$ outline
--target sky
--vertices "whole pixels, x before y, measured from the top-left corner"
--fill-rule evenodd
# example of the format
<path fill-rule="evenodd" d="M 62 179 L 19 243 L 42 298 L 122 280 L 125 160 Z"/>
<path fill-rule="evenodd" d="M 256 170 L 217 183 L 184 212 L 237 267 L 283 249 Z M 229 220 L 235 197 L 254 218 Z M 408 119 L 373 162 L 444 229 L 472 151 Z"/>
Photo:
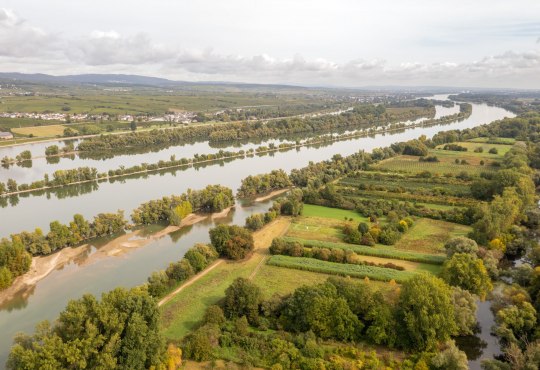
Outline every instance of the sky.
<path fill-rule="evenodd" d="M 375 0 L 191 0 L 0 0 L 0 72 L 47 73 L 57 75 L 88 73 L 127 73 L 189 81 L 222 81 L 346 87 L 385 86 L 444 86 L 540 89 L 540 0 Z"/>

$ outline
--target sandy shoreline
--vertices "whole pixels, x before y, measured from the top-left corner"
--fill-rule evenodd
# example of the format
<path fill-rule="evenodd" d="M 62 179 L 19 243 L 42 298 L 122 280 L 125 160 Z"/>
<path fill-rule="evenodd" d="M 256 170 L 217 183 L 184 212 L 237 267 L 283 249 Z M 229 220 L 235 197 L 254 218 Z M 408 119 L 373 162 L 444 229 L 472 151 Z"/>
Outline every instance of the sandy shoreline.
<path fill-rule="evenodd" d="M 273 191 L 266 195 L 258 197 L 253 201 L 257 202 L 261 202 L 270 199 L 275 196 L 282 194 L 290 190 L 291 189 L 287 188 L 285 189 L 281 189 Z"/>
<path fill-rule="evenodd" d="M 78 265 L 82 266 L 91 264 L 99 260 L 109 257 L 122 255 L 133 249 L 142 247 L 150 243 L 155 240 L 159 239 L 184 227 L 192 225 L 211 217 L 212 219 L 226 217 L 233 207 L 229 207 L 221 212 L 210 215 L 206 214 L 196 214 L 192 213 L 184 218 L 179 226 L 168 226 L 154 234 L 142 237 L 141 230 L 127 233 L 112 240 L 100 248 Z M 47 256 L 38 256 L 32 258 L 31 266 L 28 272 L 16 278 L 11 286 L 0 292 L 0 305 L 14 298 L 19 292 L 24 291 L 23 296 L 28 292 L 40 281 L 46 277 L 55 270 L 71 262 L 82 254 L 88 251 L 90 246 L 85 244 L 74 248 L 69 247 Z"/>

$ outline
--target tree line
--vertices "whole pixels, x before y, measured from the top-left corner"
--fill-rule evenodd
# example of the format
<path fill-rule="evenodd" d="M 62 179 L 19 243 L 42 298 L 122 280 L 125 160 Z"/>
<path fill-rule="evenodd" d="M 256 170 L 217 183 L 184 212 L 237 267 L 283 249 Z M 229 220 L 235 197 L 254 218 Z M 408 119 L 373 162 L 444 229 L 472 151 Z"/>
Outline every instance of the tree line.
<path fill-rule="evenodd" d="M 103 135 L 85 139 L 78 145 L 77 150 L 81 152 L 112 151 L 117 151 L 135 147 L 143 147 L 172 145 L 195 139 L 202 139 L 216 142 L 254 138 L 264 138 L 299 133 L 327 131 L 338 128 L 352 128 L 376 126 L 383 126 L 389 123 L 405 119 L 412 119 L 410 111 L 398 114 L 392 113 L 384 113 L 377 117 L 370 112 L 347 112 L 337 115 L 306 118 L 293 118 L 276 120 L 265 122 L 239 122 L 216 125 L 210 125 L 190 126 L 177 129 L 157 130 L 130 133 L 125 135 Z M 415 111 L 414 116 L 422 116 L 426 114 L 423 110 Z"/>

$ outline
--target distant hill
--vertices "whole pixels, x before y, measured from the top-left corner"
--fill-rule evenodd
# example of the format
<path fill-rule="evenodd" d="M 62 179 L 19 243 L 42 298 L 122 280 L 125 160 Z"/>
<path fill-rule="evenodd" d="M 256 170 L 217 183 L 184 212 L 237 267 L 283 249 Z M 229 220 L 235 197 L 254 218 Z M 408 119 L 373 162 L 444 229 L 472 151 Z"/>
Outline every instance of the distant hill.
<path fill-rule="evenodd" d="M 162 78 L 151 77 L 135 75 L 113 74 L 84 74 L 76 75 L 56 76 L 44 74 L 5 73 L 0 72 L 0 80 L 13 80 L 31 83 L 45 83 L 64 84 L 68 83 L 83 84 L 129 84 L 138 85 L 161 86 L 179 84 L 183 83 Z"/>
<path fill-rule="evenodd" d="M 52 84 L 59 85 L 82 84 L 113 85 L 118 85 L 120 86 L 133 85 L 159 87 L 176 87 L 199 86 L 213 86 L 238 87 L 243 89 L 258 88 L 262 87 L 278 89 L 306 89 L 305 87 L 273 84 L 273 85 L 216 81 L 206 82 L 198 82 L 176 81 L 163 78 L 124 74 L 84 74 L 74 75 L 56 76 L 45 74 L 30 74 L 20 73 L 0 72 L 0 82 L 21 82 L 33 84 Z"/>

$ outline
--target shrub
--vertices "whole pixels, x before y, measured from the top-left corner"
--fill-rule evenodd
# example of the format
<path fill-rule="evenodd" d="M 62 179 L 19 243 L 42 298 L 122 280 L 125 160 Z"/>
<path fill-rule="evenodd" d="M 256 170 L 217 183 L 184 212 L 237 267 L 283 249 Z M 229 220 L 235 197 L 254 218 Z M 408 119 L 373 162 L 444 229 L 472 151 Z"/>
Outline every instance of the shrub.
<path fill-rule="evenodd" d="M 12 274 L 10 270 L 7 267 L 3 266 L 4 267 L 0 267 L 0 290 L 2 290 L 10 286 L 12 282 Z"/>
<path fill-rule="evenodd" d="M 207 309 L 204 316 L 203 321 L 206 324 L 215 324 L 221 326 L 226 320 L 224 314 L 224 313 L 221 307 L 217 305 L 212 305 L 207 308 Z"/>
<path fill-rule="evenodd" d="M 376 243 L 371 233 L 367 232 L 362 237 L 360 243 L 362 245 L 370 246 L 374 246 Z"/>
<path fill-rule="evenodd" d="M 255 231 L 260 229 L 264 226 L 265 222 L 265 215 L 261 214 L 254 214 L 247 217 L 245 223 L 245 227 L 251 230 Z"/>
<path fill-rule="evenodd" d="M 379 236 L 379 243 L 386 245 L 393 245 L 400 239 L 401 235 L 401 234 L 398 230 L 393 228 L 394 227 L 385 227 L 381 232 Z"/>

